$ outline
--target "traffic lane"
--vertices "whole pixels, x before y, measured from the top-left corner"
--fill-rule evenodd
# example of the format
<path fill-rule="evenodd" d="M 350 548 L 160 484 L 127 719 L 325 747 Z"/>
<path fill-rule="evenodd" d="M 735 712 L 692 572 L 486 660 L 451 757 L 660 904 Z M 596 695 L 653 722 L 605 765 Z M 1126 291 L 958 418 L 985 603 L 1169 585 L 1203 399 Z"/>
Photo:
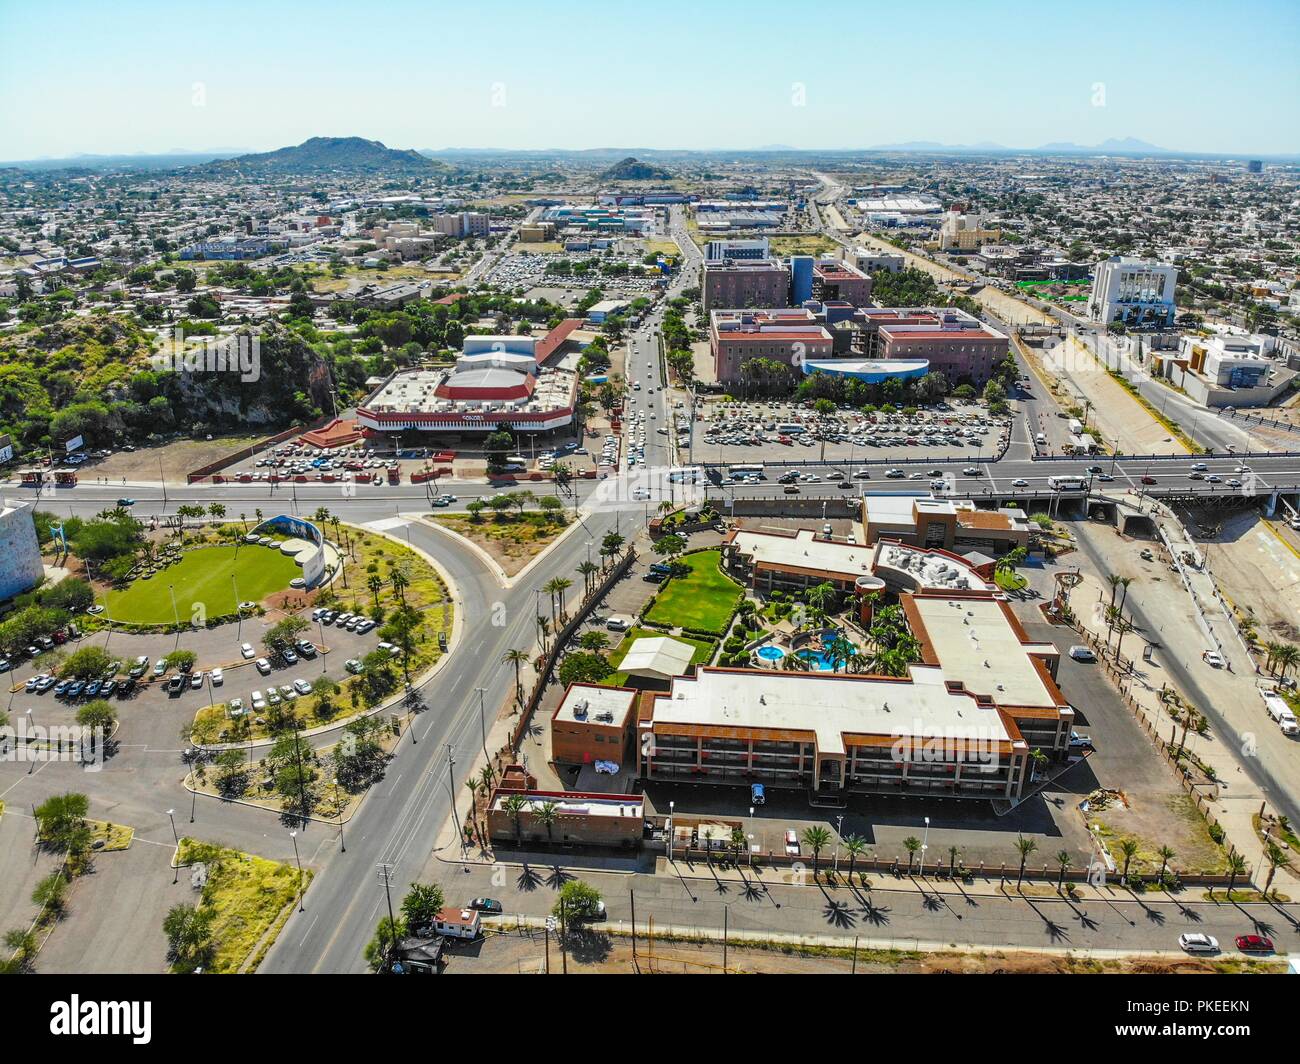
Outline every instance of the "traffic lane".
<path fill-rule="evenodd" d="M 1127 892 L 1113 891 L 1106 897 L 1074 901 L 1052 896 L 990 896 L 999 885 L 996 879 L 966 884 L 947 884 L 939 890 L 890 889 L 894 878 L 871 874 L 872 889 L 820 883 L 791 884 L 786 870 L 746 871 L 741 879 L 715 877 L 705 863 L 677 863 L 664 874 L 617 874 L 555 865 L 544 853 L 535 865 L 509 866 L 503 879 L 499 867 L 444 865 L 440 881 L 450 904 L 465 903 L 481 895 L 502 901 L 506 918 L 516 914 L 537 918 L 551 914 L 561 883 L 574 876 L 600 889 L 609 913 L 608 926 L 628 931 L 634 902 L 639 931 L 653 919 L 655 926 L 691 927 L 719 931 L 723 926 L 760 936 L 771 933 L 844 935 L 846 942 L 857 936 L 875 942 L 965 943 L 973 946 L 1178 951 L 1178 935 L 1186 931 L 1214 935 L 1229 954 L 1236 935 L 1255 933 L 1270 935 L 1280 951 L 1300 949 L 1300 910 L 1294 905 L 1249 904 L 1219 905 L 1192 901 L 1134 900 Z"/>
<path fill-rule="evenodd" d="M 1180 643 L 1164 643 L 1159 652 L 1161 665 L 1169 674 L 1175 686 L 1206 714 L 1219 738 L 1240 749 L 1247 735 L 1251 736 L 1255 755 L 1239 759 L 1252 783 L 1267 795 L 1275 808 L 1294 821 L 1300 813 L 1300 767 L 1294 760 L 1294 743 L 1275 728 L 1264 730 L 1257 717 L 1246 715 L 1243 703 L 1227 704 L 1210 696 L 1197 675 L 1198 668 L 1208 668 L 1197 657 L 1195 666 L 1179 656 Z M 1141 590 L 1135 590 L 1125 601 L 1125 609 L 1139 629 L 1151 635 L 1160 631 L 1160 625 L 1152 612 L 1143 606 Z M 1111 572 L 1110 564 L 1087 535 L 1078 535 L 1076 543 L 1096 573 Z M 1184 617 L 1173 618 L 1179 626 L 1188 622 Z"/>

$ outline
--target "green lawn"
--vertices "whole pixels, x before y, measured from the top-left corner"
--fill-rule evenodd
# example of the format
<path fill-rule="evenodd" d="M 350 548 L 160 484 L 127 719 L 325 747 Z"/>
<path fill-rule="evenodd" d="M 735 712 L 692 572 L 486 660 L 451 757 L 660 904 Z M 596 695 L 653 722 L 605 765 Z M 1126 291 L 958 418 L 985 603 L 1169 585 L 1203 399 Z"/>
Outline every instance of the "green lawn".
<path fill-rule="evenodd" d="M 720 551 L 708 550 L 683 556 L 679 561 L 691 570 L 688 575 L 671 577 L 644 618 L 650 623 L 701 630 L 721 635 L 725 626 L 742 595 L 741 587 L 719 571 Z"/>
<path fill-rule="evenodd" d="M 661 637 L 665 634 L 657 630 L 635 627 L 628 631 L 619 644 L 610 652 L 609 661 L 618 669 L 634 641 L 640 638 L 654 638 Z M 710 660 L 717 648 L 717 644 L 703 639 L 679 635 L 670 637 L 695 648 L 691 661 L 696 665 L 704 664 Z M 628 679 L 626 672 L 617 671 L 601 683 L 607 686 L 625 686 Z"/>
<path fill-rule="evenodd" d="M 235 546 L 215 546 L 185 552 L 179 562 L 162 570 L 148 579 L 138 578 L 123 590 L 109 592 L 105 604 L 113 621 L 141 624 L 173 624 L 176 613 L 185 624 L 191 619 L 196 605 L 200 604 L 209 618 L 235 614 L 237 603 L 231 577 L 234 573 L 240 601 L 259 601 L 272 592 L 284 590 L 301 571 L 295 561 L 276 550 L 256 545 L 245 545 L 238 548 L 238 561 Z M 169 586 L 176 592 L 174 611 Z"/>
<path fill-rule="evenodd" d="M 1012 592 L 1018 591 L 1027 586 L 1028 582 L 1026 578 L 1019 573 L 998 571 L 994 575 L 994 582 L 1001 589 Z"/>

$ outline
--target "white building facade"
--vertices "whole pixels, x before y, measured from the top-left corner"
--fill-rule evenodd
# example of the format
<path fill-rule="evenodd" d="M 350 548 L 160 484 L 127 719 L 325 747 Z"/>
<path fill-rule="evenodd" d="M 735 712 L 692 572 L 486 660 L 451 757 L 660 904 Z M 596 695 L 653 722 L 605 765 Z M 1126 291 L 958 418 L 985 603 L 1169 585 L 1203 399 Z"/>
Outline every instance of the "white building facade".
<path fill-rule="evenodd" d="M 1118 321 L 1126 325 L 1172 325 L 1176 311 L 1174 299 L 1178 268 L 1173 265 L 1123 256 L 1114 256 L 1099 263 L 1096 268 L 1094 282 L 1089 304 L 1089 315 L 1093 320 L 1107 324 Z"/>

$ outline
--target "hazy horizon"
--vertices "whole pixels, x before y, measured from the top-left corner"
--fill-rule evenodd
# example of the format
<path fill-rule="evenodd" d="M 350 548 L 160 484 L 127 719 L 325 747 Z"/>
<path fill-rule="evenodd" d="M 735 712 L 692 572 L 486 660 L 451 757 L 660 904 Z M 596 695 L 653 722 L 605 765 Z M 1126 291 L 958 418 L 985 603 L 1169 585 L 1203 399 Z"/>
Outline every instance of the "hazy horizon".
<path fill-rule="evenodd" d="M 1178 154 L 1285 155 L 1299 153 L 1300 6 L 1283 0 L 1242 0 L 1226 20 L 1221 9 L 1165 2 L 1137 6 L 1105 0 L 1072 11 L 1000 2 L 974 6 L 941 0 L 920 9 L 831 1 L 810 17 L 766 0 L 739 6 L 667 0 L 652 12 L 583 2 L 541 9 L 506 0 L 485 21 L 479 8 L 432 8 L 404 0 L 365 10 L 332 2 L 235 3 L 182 9 L 150 0 L 127 0 L 113 7 L 69 0 L 30 7 L 0 0 L 0 150 L 8 161 L 114 155 L 269 151 L 319 135 L 359 135 L 395 148 L 524 151 L 605 149 L 621 141 L 663 151 L 755 151 L 774 144 L 796 151 L 857 151 L 914 140 L 969 146 L 989 141 L 1015 151 L 1066 141 L 1083 146 L 1132 137 Z"/>

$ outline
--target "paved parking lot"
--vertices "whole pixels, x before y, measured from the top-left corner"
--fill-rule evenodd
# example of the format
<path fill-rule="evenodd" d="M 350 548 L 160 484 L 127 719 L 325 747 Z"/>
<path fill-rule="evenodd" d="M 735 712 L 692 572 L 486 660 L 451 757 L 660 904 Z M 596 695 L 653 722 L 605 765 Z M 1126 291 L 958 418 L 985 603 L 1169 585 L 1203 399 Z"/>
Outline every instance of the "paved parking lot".
<path fill-rule="evenodd" d="M 1011 419 L 991 419 L 978 404 L 956 404 L 924 410 L 912 416 L 901 413 L 865 415 L 858 411 L 844 410 L 823 417 L 816 414 L 808 403 L 710 402 L 697 410 L 693 448 L 693 460 L 724 465 L 764 464 L 777 468 L 804 463 L 822 462 L 839 465 L 850 473 L 866 462 L 893 464 L 892 459 L 948 461 L 967 458 L 987 460 L 1001 450 Z"/>
<path fill-rule="evenodd" d="M 122 666 L 123 675 L 139 656 L 147 657 L 151 667 L 131 697 L 111 699 L 123 720 L 130 713 L 133 738 L 139 742 L 141 725 L 155 740 L 175 745 L 180 729 L 201 707 L 237 696 L 248 701 L 251 690 L 265 690 L 272 682 L 278 687 L 300 678 L 310 682 L 323 674 L 335 679 L 345 679 L 344 661 L 372 652 L 379 640 L 375 630 L 363 635 L 313 623 L 302 636 L 319 647 L 316 659 L 301 658 L 292 667 L 275 660 L 270 676 L 259 673 L 253 662 L 267 653 L 261 641 L 265 631 L 285 616 L 276 610 L 260 618 L 248 619 L 240 625 L 227 625 L 175 635 L 96 632 L 61 647 L 68 654 L 85 645 L 103 646 Z M 46 656 L 24 661 L 4 677 L 11 688 L 9 712 L 13 718 L 31 708 L 37 726 L 74 724 L 77 709 L 87 698 L 72 702 L 56 698 L 52 689 L 44 693 L 26 692 L 27 679 L 51 671 Z M 198 656 L 194 671 L 206 674 L 202 689 L 186 688 L 173 697 L 152 676 L 152 664 L 177 649 L 191 650 Z M 207 675 L 213 667 L 223 668 L 223 684 L 212 686 Z M 243 659 L 239 649 L 242 642 L 253 644 L 255 659 Z M 310 609 L 300 614 L 310 622 Z"/>

